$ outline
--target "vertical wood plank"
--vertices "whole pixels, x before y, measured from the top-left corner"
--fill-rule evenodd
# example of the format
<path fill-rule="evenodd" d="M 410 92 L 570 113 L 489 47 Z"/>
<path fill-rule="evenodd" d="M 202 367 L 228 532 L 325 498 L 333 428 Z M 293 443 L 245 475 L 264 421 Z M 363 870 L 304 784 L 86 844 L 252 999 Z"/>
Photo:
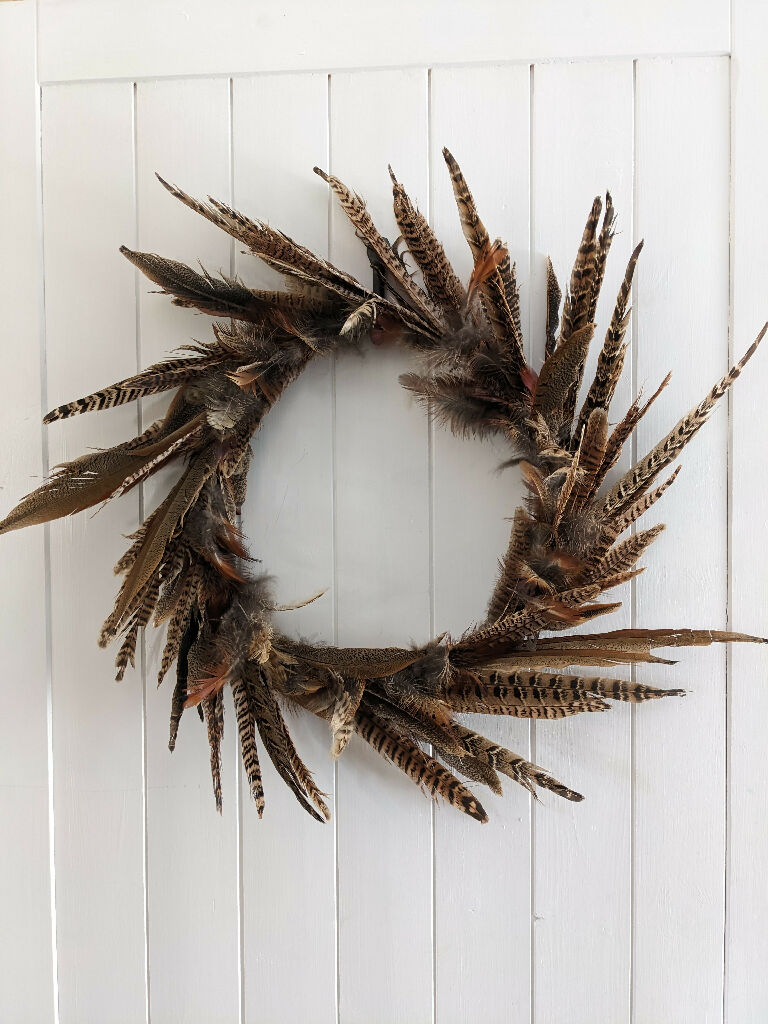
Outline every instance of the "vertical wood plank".
<path fill-rule="evenodd" d="M 725 816 L 725 649 L 682 651 L 676 668 L 637 666 L 639 681 L 690 688 L 686 701 L 669 700 L 638 709 L 635 721 L 634 1009 L 637 1023 L 664 1020 L 684 1022 L 720 1021 L 722 1015 L 723 919 Z M 728 62 L 724 59 L 639 60 L 637 68 L 637 228 L 647 240 L 640 269 L 636 300 L 641 334 L 637 355 L 637 381 L 652 389 L 669 368 L 674 371 L 670 387 L 639 425 L 636 448 L 640 457 L 670 429 L 682 413 L 697 403 L 726 368 L 728 347 L 729 262 L 728 237 Z M 691 626 L 721 628 L 725 625 L 727 526 L 727 408 L 722 405 L 682 458 L 683 468 L 670 503 L 661 502 L 643 519 L 645 528 L 661 520 L 669 526 L 644 559 L 649 571 L 636 581 L 637 622 L 644 627 Z"/>
<path fill-rule="evenodd" d="M 184 714 L 174 754 L 168 752 L 168 724 L 174 668 L 158 690 L 156 682 L 166 630 L 149 629 L 145 635 L 146 665 L 147 894 L 151 1017 L 153 1024 L 187 1019 L 234 1024 L 239 1018 L 239 953 L 238 928 L 236 727 L 231 703 L 227 701 L 223 761 L 224 816 L 217 816 L 213 799 L 206 732 L 195 713 Z M 231 245 L 229 237 L 173 199 L 155 179 L 155 170 L 193 194 L 230 199 L 229 97 L 228 81 L 199 79 L 138 83 L 136 100 L 137 182 L 137 248 L 229 273 Z M 140 360 L 142 366 L 164 359 L 175 347 L 211 337 L 210 319 L 173 306 L 145 277 L 138 276 Z M 155 508 L 179 474 L 177 466 L 149 480 L 144 489 L 144 516 Z M 142 401 L 143 428 L 164 414 L 169 397 L 164 394 Z"/>
<path fill-rule="evenodd" d="M 481 787 L 475 787 L 491 821 L 485 827 L 440 808 L 435 817 L 436 1019 L 442 1024 L 472 1020 L 530 1022 L 530 796 L 509 780 L 500 799 Z M 432 223 L 461 279 L 468 280 L 473 260 L 462 231 L 441 147 L 447 146 L 460 163 L 491 236 L 499 235 L 508 245 L 521 291 L 521 319 L 528 334 L 530 228 L 529 223 L 529 154 L 530 72 L 527 66 L 516 67 L 439 69 L 431 73 Z M 434 429 L 434 613 L 436 629 L 460 635 L 471 623 L 481 621 L 509 536 L 509 518 L 523 497 L 517 470 L 498 468 L 510 455 L 503 442 L 458 438 L 436 423 Z M 521 720 L 471 717 L 471 722 L 483 735 L 529 757 L 529 725 Z"/>
<path fill-rule="evenodd" d="M 560 722 L 536 723 L 535 761 L 586 796 L 583 803 L 574 804 L 546 795 L 534 810 L 534 1020 L 545 1022 L 561 1017 L 565 992 L 572 1024 L 627 1018 L 629 995 L 630 930 L 630 716 L 628 707 L 614 706 L 607 715 L 582 715 Z M 618 213 L 620 234 L 615 239 L 597 312 L 598 330 L 584 378 L 589 382 L 632 244 L 633 103 L 633 69 L 630 61 L 535 66 L 533 88 L 535 289 L 532 310 L 534 364 L 538 366 L 543 353 L 545 256 L 550 255 L 564 290 L 593 197 L 610 189 Z M 601 629 L 622 628 L 630 625 L 630 594 L 627 586 L 610 597 L 624 602 L 622 609 L 601 620 Z M 614 398 L 611 420 L 619 419 L 630 402 L 628 373 Z"/>
<path fill-rule="evenodd" d="M 334 823 L 323 826 L 306 814 L 265 757 L 261 758 L 267 807 L 260 821 L 244 784 L 242 810 L 243 913 L 246 1021 L 253 1022 L 287 1019 L 327 1022 L 336 1021 Z M 302 609 L 275 615 L 276 625 L 290 635 L 333 639 L 333 484 L 331 359 L 316 361 L 288 390 L 253 441 L 254 458 L 242 523 L 254 556 L 264 559 L 258 569 L 275 575 L 275 595 L 279 604 L 302 600 L 323 587 L 330 588 L 323 598 Z M 255 218 L 263 218 L 320 254 L 328 252 L 328 200 L 326 186 L 311 171 L 315 164 L 328 165 L 327 75 L 295 75 L 238 79 L 233 82 L 234 201 L 238 209 Z M 302 712 L 287 719 L 291 735 L 331 806 L 334 785 L 327 724 Z M 284 287 L 286 281 L 250 255 L 237 254 L 237 272 L 251 286 Z M 300 985 L 296 983 L 296 944 L 312 953 L 303 960 Z"/>
<path fill-rule="evenodd" d="M 728 912 L 725 1009 L 727 1021 L 758 1020 L 768 1015 L 768 979 L 764 967 L 768 953 L 768 892 L 765 885 L 765 866 L 768 859 L 768 772 L 763 752 L 765 724 L 768 719 L 768 652 L 764 647 L 734 648 L 731 653 L 728 783 L 730 811 L 726 895 Z M 762 129 L 768 83 L 764 46 L 768 25 L 768 7 L 745 0 L 734 0 L 731 82 L 732 166 L 732 351 L 737 358 L 768 316 L 766 285 L 768 278 L 768 182 L 765 171 L 768 143 Z M 768 484 L 764 471 L 766 430 L 764 412 L 768 364 L 763 350 L 733 393 L 730 599 L 731 627 L 766 636 L 766 580 L 768 576 L 768 550 L 762 539 L 762 525 L 768 502 Z"/>
<path fill-rule="evenodd" d="M 663 53 L 724 53 L 729 46 L 729 13 L 727 0 L 647 0 L 642 4 L 606 4 L 604 0 L 583 0 L 578 4 L 552 0 L 530 4 L 476 0 L 470 14 L 463 0 L 393 0 L 357 5 L 351 18 L 348 0 L 327 0 L 321 7 L 313 0 L 286 0 L 277 8 L 265 8 L 245 0 L 231 0 L 218 6 L 214 21 L 207 0 L 133 0 L 130 6 L 119 0 L 40 0 L 42 81 L 124 76 L 137 77 L 299 71 L 320 68 L 372 68 L 422 65 L 564 59 Z"/>
<path fill-rule="evenodd" d="M 138 499 L 132 495 L 101 510 L 51 524 L 53 746 L 60 1022 L 145 1020 L 146 1007 L 144 911 L 144 821 L 142 763 L 142 684 L 136 673 L 119 686 L 114 683 L 114 650 L 98 650 L 96 640 L 100 626 L 113 604 L 116 588 L 110 569 L 125 547 L 123 536 L 138 526 Z M 48 401 L 52 407 L 136 371 L 134 278 L 117 250 L 120 243 L 134 239 L 132 86 L 124 83 L 50 87 L 43 96 L 43 163 Z M 59 423 L 48 429 L 51 465 L 76 457 L 95 443 L 108 447 L 137 433 L 137 410 L 128 407 Z"/>
<path fill-rule="evenodd" d="M 399 385 L 396 377 L 407 366 L 407 356 L 395 348 L 342 353 L 336 367 L 336 566 L 338 589 L 338 640 L 341 645 L 425 642 L 429 629 L 429 469 L 427 420 Z M 338 825 L 340 1018 L 344 1024 L 365 1020 L 421 1024 L 432 1019 L 431 810 L 423 794 L 404 776 L 355 738 L 339 761 L 337 805 Z M 331 171 L 367 198 L 369 209 L 383 235 L 397 238 L 386 166 L 389 162 L 422 207 L 428 198 L 427 78 L 424 70 L 333 75 L 331 81 Z M 364 250 L 339 208 L 333 205 L 331 259 L 367 281 L 371 279 Z"/>
<path fill-rule="evenodd" d="M 40 527 L 3 538 L 0 584 L 0 700 L 6 712 L 0 721 L 0 813 L 5 839 L 0 845 L 0 918 L 4 923 L 0 945 L 0 1019 L 22 1023 L 51 1019 L 53 1012 L 53 984 L 48 782 L 45 543 Z M 40 416 L 39 295 L 43 294 L 39 277 L 40 229 L 37 190 L 39 180 L 37 120 L 38 92 L 35 75 L 35 8 L 29 4 L 6 4 L 0 11 L 0 136 L 4 141 L 0 170 L 0 193 L 13 199 L 4 203 L 3 244 L 0 248 L 0 306 L 3 310 L 3 368 L 8 385 L 0 409 L 0 429 L 5 447 L 0 469 L 3 514 L 21 497 L 39 484 L 43 467 Z"/>

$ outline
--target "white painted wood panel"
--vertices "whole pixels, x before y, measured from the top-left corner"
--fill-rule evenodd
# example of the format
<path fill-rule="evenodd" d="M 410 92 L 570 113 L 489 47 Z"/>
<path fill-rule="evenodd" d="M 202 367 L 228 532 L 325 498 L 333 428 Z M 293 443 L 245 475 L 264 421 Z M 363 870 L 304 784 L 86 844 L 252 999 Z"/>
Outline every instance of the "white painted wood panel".
<path fill-rule="evenodd" d="M 223 817 L 215 814 L 206 730 L 193 710 L 182 717 L 175 752 L 168 751 L 169 718 L 174 669 L 159 689 L 156 682 L 166 631 L 151 629 L 146 634 L 146 681 L 147 889 L 151 1021 L 155 1024 L 183 1019 L 233 1024 L 239 1020 L 240 983 L 236 722 L 230 700 L 225 701 L 225 736 L 222 751 Z M 136 102 L 137 248 L 195 264 L 199 260 L 211 271 L 230 270 L 231 239 L 170 196 L 155 178 L 155 170 L 193 194 L 230 196 L 229 84 L 225 79 L 138 83 Z M 207 340 L 211 335 L 211 319 L 174 306 L 136 271 L 139 318 L 139 355 L 142 366 L 158 361 L 192 338 Z M 150 480 L 143 490 L 145 516 L 155 508 L 179 473 L 176 466 Z M 142 429 L 160 417 L 169 403 L 167 394 L 142 401 Z M 133 279 L 134 271 L 126 261 L 121 272 Z"/>
<path fill-rule="evenodd" d="M 287 0 L 278 6 L 239 0 L 221 0 L 214 9 L 204 0 L 135 0 L 129 6 L 119 0 L 39 0 L 41 77 L 43 81 L 122 77 L 127 78 L 201 74 L 360 68 L 439 63 L 597 57 L 644 54 L 726 52 L 729 46 L 729 5 L 727 0 L 648 0 L 643 4 L 607 4 L 600 0 L 529 2 L 525 0 L 477 0 L 470 9 L 462 0 L 374 0 L 351 7 L 345 0 Z"/>
<path fill-rule="evenodd" d="M 583 715 L 561 721 L 535 723 L 534 761 L 586 796 L 582 803 L 570 803 L 546 794 L 534 809 L 533 871 L 534 875 L 534 1021 L 556 1021 L 563 1010 L 563 995 L 566 991 L 569 1024 L 625 1019 L 629 1000 L 631 831 L 630 708 L 619 703 L 602 715 Z M 603 338 L 632 245 L 633 120 L 633 68 L 630 60 L 581 64 L 567 63 L 536 67 L 533 78 L 533 217 L 535 289 L 531 300 L 535 367 L 543 356 L 545 301 L 545 258 L 550 256 L 564 292 L 593 198 L 610 189 L 619 218 L 597 313 L 596 351 Z M 609 595 L 609 600 L 623 600 L 623 608 L 600 620 L 600 630 L 630 626 L 631 598 L 629 585 Z M 610 420 L 619 420 L 630 401 L 629 364 L 613 402 Z M 589 382 L 596 355 L 592 352 L 584 378 Z M 595 987 L 596 972 L 602 983 Z"/>
<path fill-rule="evenodd" d="M 471 1020 L 521 1022 L 530 1020 L 530 940 L 531 936 L 530 797 L 524 789 L 505 779 L 503 798 L 477 787 L 490 821 L 484 827 L 445 808 L 437 808 L 435 840 L 436 1019 L 445 1024 Z M 431 220 L 448 256 L 465 282 L 474 264 L 462 232 L 442 147 L 447 146 L 461 165 L 491 238 L 500 235 L 509 246 L 521 292 L 521 318 L 527 335 L 528 323 L 530 245 L 529 204 L 530 67 L 434 70 L 431 75 Z M 471 623 L 482 621 L 510 530 L 509 518 L 522 497 L 518 471 L 498 469 L 510 456 L 505 444 L 454 437 L 438 424 L 433 425 L 434 629 L 460 635 Z M 483 718 L 474 720 L 481 733 L 523 755 L 529 757 L 529 725 L 524 720 Z M 492 159 L 488 152 L 489 139 L 494 139 Z"/>
<path fill-rule="evenodd" d="M 365 345 L 363 352 L 340 353 L 335 365 L 335 547 L 339 644 L 344 645 L 426 642 L 430 630 L 429 509 L 429 460 L 427 419 L 398 384 L 397 377 L 407 366 L 407 355 L 398 349 Z M 361 1021 L 419 1024 L 432 1020 L 433 983 L 432 920 L 432 833 L 430 804 L 412 783 L 355 736 L 338 764 L 336 809 L 338 830 L 340 1022 L 351 1024 Z M 422 207 L 428 199 L 427 71 L 333 74 L 330 93 L 330 170 L 367 199 L 369 209 L 381 231 L 392 240 L 397 236 L 386 164 L 391 163 Z M 331 223 L 331 258 L 343 267 L 370 281 L 365 253 L 341 211 L 334 205 Z"/>
<path fill-rule="evenodd" d="M 765 647 L 733 648 L 729 664 L 729 739 L 727 776 L 728 818 L 726 880 L 727 931 L 725 1013 L 730 1024 L 768 1017 L 768 978 L 763 968 L 768 953 L 768 889 L 765 878 L 768 856 L 768 776 L 764 754 L 765 723 L 768 719 L 768 653 Z M 739 355 L 768 317 L 768 250 L 768 182 L 765 171 L 768 154 L 764 123 L 768 81 L 764 44 L 768 27 L 768 7 L 748 0 L 735 0 L 733 7 L 734 50 L 731 62 L 732 118 L 732 352 Z M 767 353 L 763 351 L 732 395 L 732 475 L 730 541 L 730 621 L 734 627 L 767 635 L 768 548 L 765 543 L 765 520 L 768 507 L 768 485 L 765 472 L 766 429 L 764 413 L 768 367 Z"/>
<path fill-rule="evenodd" d="M 38 529 L 12 535 L 2 547 L 0 583 L 0 698 L 5 712 L 0 719 L 0 820 L 5 841 L 0 841 L 0 915 L 8 941 L 2 943 L 0 959 L 0 1019 L 28 1024 L 50 1018 L 54 1007 L 49 828 L 47 712 L 48 697 L 45 531 Z M 6 4 L 0 11 L 0 138 L 4 139 L 0 168 L 0 194 L 6 197 L 0 239 L 0 307 L 3 311 L 3 369 L 7 385 L 0 409 L 0 429 L 3 439 L 0 476 L 3 516 L 14 500 L 38 485 L 43 466 L 41 437 L 40 280 L 40 237 L 37 111 L 40 99 L 35 76 L 35 11 L 31 5 Z"/>
<path fill-rule="evenodd" d="M 96 644 L 99 629 L 115 598 L 116 581 L 109 570 L 125 548 L 124 536 L 138 527 L 138 496 L 132 495 L 97 512 L 64 519 L 51 525 L 53 789 L 54 793 L 59 1010 L 61 1023 L 144 1021 L 146 1008 L 142 679 L 134 672 L 119 686 L 114 683 L 114 649 L 100 650 Z M 95 86 L 63 85 L 44 90 L 42 113 L 43 135 L 47 400 L 51 407 L 92 391 L 136 370 L 135 282 L 118 251 L 119 240 L 132 240 L 135 233 L 133 190 L 133 88 L 128 84 L 104 84 Z M 48 429 L 51 466 L 77 456 L 94 444 L 109 446 L 137 433 L 137 412 L 131 406 L 57 423 Z"/>
<path fill-rule="evenodd" d="M 321 825 L 304 811 L 264 756 L 262 760 L 266 806 L 263 819 L 259 820 L 245 784 L 242 788 L 242 835 L 245 1020 L 251 1024 L 287 1018 L 323 1023 L 336 1021 L 336 909 L 335 822 Z M 242 521 L 253 555 L 264 560 L 259 569 L 275 575 L 276 599 L 283 604 L 302 600 L 328 586 L 323 598 L 302 609 L 276 615 L 276 623 L 290 635 L 329 640 L 333 637 L 333 507 L 332 364 L 330 359 L 314 363 L 279 401 L 253 442 L 255 456 Z M 326 185 L 311 171 L 315 164 L 328 164 L 327 75 L 293 76 L 264 76 L 233 81 L 234 202 L 248 216 L 262 218 L 318 252 L 328 252 L 328 198 Z M 326 723 L 302 714 L 289 716 L 288 725 L 298 750 L 333 805 L 334 773 L 329 756 L 329 731 Z M 250 255 L 237 253 L 236 272 L 251 286 L 282 287 L 281 278 Z M 296 984 L 295 965 L 298 947 L 310 951 Z"/>
<path fill-rule="evenodd" d="M 675 669 L 637 670 L 640 679 L 690 687 L 689 697 L 564 723 L 482 722 L 482 728 L 582 790 L 586 802 L 570 806 L 546 794 L 537 806 L 509 782 L 503 801 L 480 792 L 492 820 L 484 828 L 426 800 L 407 779 L 356 740 L 333 769 L 326 724 L 300 716 L 288 722 L 298 746 L 335 805 L 332 824 L 313 823 L 265 764 L 266 813 L 260 822 L 243 786 L 228 705 L 223 819 L 214 810 L 203 730 L 186 715 L 175 754 L 167 753 L 169 686 L 154 690 L 161 635 L 147 635 L 145 664 L 115 685 L 112 659 L 94 643 L 117 586 L 109 571 L 140 515 L 138 494 L 94 514 L 50 527 L 52 779 L 48 773 L 45 530 L 3 537 L 1 642 L 7 714 L 0 728 L 0 814 L 13 841 L 0 844 L 0 995 L 0 1020 L 49 1021 L 58 995 L 61 1021 L 243 1022 L 553 1024 L 760 1021 L 768 1012 L 764 883 L 766 798 L 762 751 L 764 649 L 734 649 L 727 666 L 723 649 L 680 651 Z M 645 235 L 635 304 L 632 366 L 610 416 L 617 420 L 640 385 L 649 393 L 671 367 L 673 382 L 637 432 L 639 455 L 710 387 L 727 363 L 729 299 L 729 83 L 733 123 L 731 349 L 739 356 L 765 319 L 764 192 L 762 14 L 751 0 L 734 0 L 735 58 L 679 54 L 728 51 L 728 5 L 710 0 L 691 18 L 687 0 L 656 13 L 559 5 L 484 5 L 460 23 L 454 4 L 408 9 L 361 7 L 353 27 L 294 2 L 277 14 L 230 1 L 203 23 L 199 4 L 114 5 L 40 0 L 42 79 L 87 78 L 88 83 L 44 85 L 42 92 L 43 268 L 35 222 L 39 188 L 32 6 L 0 3 L 0 124 L 8 144 L 0 156 L 6 211 L 0 246 L 2 304 L 7 372 L 14 383 L 1 412 L 9 454 L 0 464 L 7 506 L 35 484 L 44 464 L 38 410 L 85 393 L 210 330 L 209 322 L 153 294 L 116 252 L 120 241 L 269 284 L 273 276 L 161 190 L 154 169 L 200 196 L 212 193 L 281 228 L 367 279 L 366 255 L 311 166 L 318 162 L 361 192 L 384 233 L 394 239 L 388 161 L 428 215 L 464 277 L 470 267 L 440 149 L 446 143 L 461 162 L 489 230 L 511 244 L 535 360 L 542 358 L 544 258 L 550 252 L 564 285 L 593 195 L 611 188 L 620 220 L 599 315 L 599 342 L 629 251 Z M 418 642 L 481 617 L 521 488 L 516 471 L 492 472 L 505 452 L 452 437 L 428 420 L 396 382 L 409 357 L 367 345 L 313 366 L 279 403 L 258 438 L 243 525 L 254 554 L 276 575 L 277 600 L 289 602 L 329 586 L 320 602 L 278 618 L 285 632 L 344 643 Z M 614 625 L 711 625 L 765 632 L 761 402 L 767 377 L 762 352 L 732 394 L 732 486 L 729 492 L 727 409 L 719 410 L 685 455 L 683 474 L 650 519 L 669 523 Z M 50 464 L 136 432 L 136 410 L 124 408 L 47 428 Z M 39 269 L 45 270 L 45 378 L 40 380 Z M 50 916 L 49 795 L 54 810 L 55 922 Z M 538 55 L 580 58 L 599 53 L 616 58 L 527 64 Z M 165 405 L 160 398 L 144 402 L 144 423 Z M 143 490 L 146 510 L 157 500 L 159 479 Z"/>
<path fill-rule="evenodd" d="M 658 702 L 638 709 L 635 720 L 633 1007 L 637 1024 L 668 1020 L 689 1024 L 722 1019 L 724 904 L 725 790 L 725 649 L 716 647 L 678 652 L 676 667 L 637 666 L 638 680 L 688 688 L 687 699 Z M 672 383 L 638 426 L 637 451 L 641 457 L 688 409 L 699 402 L 728 365 L 728 279 L 728 60 L 639 61 L 637 71 L 637 232 L 646 238 L 636 295 L 640 334 L 636 357 L 637 379 L 650 393 L 670 368 Z M 727 408 L 723 403 L 680 460 L 683 468 L 672 490 L 644 518 L 646 527 L 664 521 L 668 527 L 643 559 L 648 571 L 636 580 L 637 622 L 647 627 L 725 627 L 727 570 Z"/>

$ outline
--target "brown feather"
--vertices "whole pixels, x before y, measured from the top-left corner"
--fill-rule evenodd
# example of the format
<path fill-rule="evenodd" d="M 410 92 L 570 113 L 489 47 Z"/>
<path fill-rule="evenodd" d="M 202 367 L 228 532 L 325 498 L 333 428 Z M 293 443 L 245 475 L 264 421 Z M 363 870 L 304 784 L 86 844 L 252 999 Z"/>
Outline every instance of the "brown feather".
<path fill-rule="evenodd" d="M 371 713 L 360 710 L 356 720 L 357 733 L 376 751 L 391 762 L 433 797 L 440 797 L 469 816 L 483 823 L 488 820 L 484 809 L 471 792 L 460 781 L 406 737 L 392 731 Z"/>

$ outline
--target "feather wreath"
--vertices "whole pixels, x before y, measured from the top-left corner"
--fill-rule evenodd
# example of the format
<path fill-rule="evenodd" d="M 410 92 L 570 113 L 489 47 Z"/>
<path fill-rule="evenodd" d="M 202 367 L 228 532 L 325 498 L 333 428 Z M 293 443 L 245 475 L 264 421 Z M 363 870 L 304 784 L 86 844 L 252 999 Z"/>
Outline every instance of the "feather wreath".
<path fill-rule="evenodd" d="M 158 683 L 176 661 L 169 746 L 173 749 L 183 711 L 195 705 L 207 729 L 215 802 L 220 810 L 224 687 L 232 689 L 244 769 L 259 816 L 265 807 L 259 758 L 266 754 L 305 810 L 320 821 L 329 817 L 328 807 L 290 737 L 282 709 L 295 705 L 329 721 L 333 757 L 340 755 L 354 732 L 425 790 L 482 822 L 486 812 L 463 779 L 501 791 L 500 774 L 535 792 L 538 786 L 575 802 L 583 797 L 539 767 L 456 720 L 460 713 L 551 719 L 607 710 L 611 701 L 640 702 L 684 693 L 614 678 L 611 670 L 628 663 L 661 661 L 657 649 L 760 640 L 740 633 L 670 628 L 568 633 L 619 606 L 602 595 L 641 572 L 636 563 L 663 527 L 627 532 L 675 480 L 678 470 L 662 478 L 751 358 L 767 330 L 765 326 L 743 357 L 653 449 L 609 486 L 606 478 L 638 423 L 670 378 L 645 403 L 637 399 L 613 426 L 607 418 L 626 355 L 631 285 L 642 244 L 632 253 L 598 357 L 595 377 L 578 405 L 615 218 L 611 198 L 593 200 L 561 309 L 561 291 L 550 263 L 547 269 L 545 360 L 537 372 L 526 362 L 515 270 L 504 244 L 490 238 L 457 162 L 443 151 L 474 268 L 466 285 L 457 277 L 431 228 L 391 171 L 396 222 L 419 277 L 376 229 L 362 199 L 335 177 L 321 172 L 367 249 L 375 284 L 368 287 L 280 232 L 213 199 L 203 204 L 160 179 L 172 195 L 286 277 L 287 291 L 260 291 L 153 254 L 121 250 L 171 301 L 217 318 L 211 339 L 100 391 L 50 411 L 45 423 L 173 390 L 167 414 L 135 439 L 67 462 L 8 514 L 0 526 L 2 533 L 66 516 L 125 493 L 172 460 L 183 467 L 177 482 L 136 533 L 114 570 L 123 577 L 114 608 L 101 628 L 100 645 L 122 637 L 116 660 L 118 680 L 134 661 L 139 629 L 168 623 Z M 275 402 L 311 361 L 366 337 L 396 341 L 412 351 L 416 367 L 401 382 L 458 434 L 502 435 L 519 464 L 530 495 L 515 516 L 484 621 L 455 640 L 442 635 L 422 647 L 350 649 L 300 642 L 279 633 L 270 622 L 274 605 L 266 576 L 254 575 L 238 524 L 252 454 L 250 440 Z"/>

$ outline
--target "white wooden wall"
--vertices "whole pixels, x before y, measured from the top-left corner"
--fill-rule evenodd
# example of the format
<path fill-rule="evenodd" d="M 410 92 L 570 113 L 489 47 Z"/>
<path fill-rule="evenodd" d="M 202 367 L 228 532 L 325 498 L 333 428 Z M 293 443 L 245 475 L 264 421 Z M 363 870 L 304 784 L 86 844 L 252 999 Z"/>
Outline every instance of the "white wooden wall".
<path fill-rule="evenodd" d="M 545 795 L 537 805 L 510 783 L 503 799 L 482 796 L 492 821 L 484 828 L 426 800 L 407 780 L 356 741 L 333 769 L 324 725 L 299 718 L 290 726 L 334 807 L 330 826 L 313 823 L 266 768 L 267 812 L 259 822 L 243 788 L 231 726 L 226 743 L 224 817 L 214 813 L 203 733 L 194 715 L 184 719 L 175 755 L 167 753 L 168 684 L 154 688 L 160 639 L 148 634 L 137 671 L 114 684 L 111 652 L 98 651 L 95 635 L 114 594 L 113 561 L 163 484 L 157 481 L 102 511 L 2 538 L 0 632 L 0 1020 L 5 1024 L 465 1024 L 755 1024 L 768 1020 L 768 798 L 766 654 L 758 648 L 682 652 L 677 668 L 636 674 L 691 690 L 687 699 L 557 723 L 489 722 L 486 730 L 587 794 L 578 806 Z M 634 299 L 631 369 L 616 408 L 673 370 L 673 382 L 643 423 L 635 444 L 641 455 L 747 346 L 768 314 L 767 9 L 761 0 L 651 0 L 643 4 L 430 0 L 348 3 L 145 0 L 22 0 L 0 3 L 0 305 L 4 377 L 0 477 L 3 512 L 59 461 L 136 432 L 137 411 L 129 407 L 40 429 L 41 411 L 103 385 L 209 330 L 207 321 L 154 296 L 116 251 L 122 243 L 267 282 L 267 272 L 162 192 L 152 172 L 266 218 L 355 273 L 367 274 L 365 256 L 311 166 L 326 167 L 363 193 L 385 234 L 393 231 L 387 163 L 392 163 L 465 275 L 470 267 L 439 149 L 446 143 L 460 160 L 490 230 L 506 239 L 517 262 L 533 360 L 542 356 L 545 255 L 565 277 L 593 194 L 611 189 L 621 218 L 600 312 L 603 323 L 631 247 L 646 238 Z M 495 472 L 505 453 L 433 430 L 396 382 L 406 356 L 373 350 L 315 364 L 281 402 L 257 440 L 244 528 L 286 602 L 328 585 L 325 599 L 282 618 L 283 629 L 349 644 L 422 641 L 444 629 L 459 631 L 482 612 L 520 490 L 515 471 Z M 668 525 L 613 624 L 706 626 L 768 632 L 766 352 L 761 353 L 685 456 L 681 478 L 657 511 Z M 164 405 L 159 398 L 137 413 L 148 422 Z"/>

